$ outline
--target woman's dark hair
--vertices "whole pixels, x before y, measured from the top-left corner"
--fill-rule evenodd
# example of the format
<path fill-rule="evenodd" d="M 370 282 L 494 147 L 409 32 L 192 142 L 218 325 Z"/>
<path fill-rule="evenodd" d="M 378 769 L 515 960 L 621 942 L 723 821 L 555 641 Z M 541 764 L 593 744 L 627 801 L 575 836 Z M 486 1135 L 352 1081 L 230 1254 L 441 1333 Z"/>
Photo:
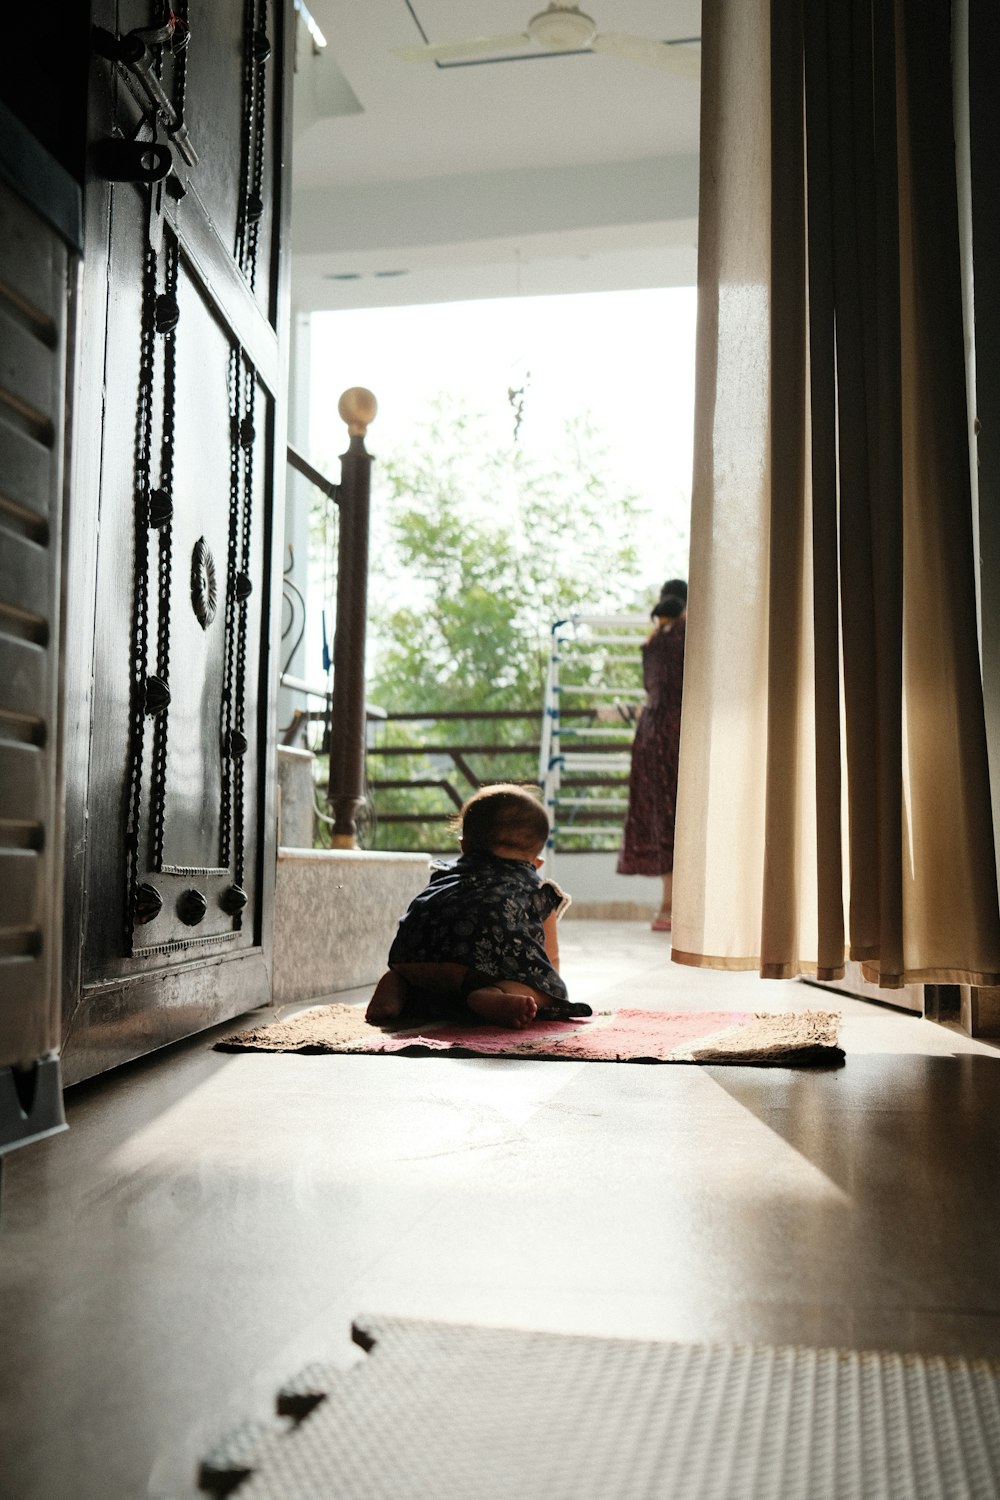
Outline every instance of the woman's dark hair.
<path fill-rule="evenodd" d="M 545 845 L 550 833 L 549 818 L 535 790 L 509 783 L 501 783 L 483 787 L 464 803 L 460 816 L 460 831 L 467 851 L 489 851 L 499 845 L 536 853 Z"/>
<path fill-rule="evenodd" d="M 687 607 L 688 584 L 682 579 L 671 579 L 662 586 L 659 600 L 651 611 L 651 619 L 664 618 L 677 619 Z"/>

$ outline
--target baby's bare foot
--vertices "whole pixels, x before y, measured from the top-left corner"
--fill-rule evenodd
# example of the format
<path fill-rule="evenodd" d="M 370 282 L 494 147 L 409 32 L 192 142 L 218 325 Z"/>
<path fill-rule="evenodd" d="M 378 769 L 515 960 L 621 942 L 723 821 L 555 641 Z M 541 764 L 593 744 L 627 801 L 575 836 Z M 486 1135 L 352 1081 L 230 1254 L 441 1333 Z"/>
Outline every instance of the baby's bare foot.
<path fill-rule="evenodd" d="M 378 981 L 366 1011 L 365 1018 L 368 1023 L 374 1025 L 383 1025 L 398 1018 L 401 1014 L 406 996 L 406 985 L 397 974 L 389 971 Z"/>
<path fill-rule="evenodd" d="M 521 1029 L 533 1022 L 537 1013 L 537 1004 L 529 994 L 513 993 L 494 988 L 485 988 L 471 991 L 467 998 L 468 1008 L 480 1018 L 511 1029 Z"/>

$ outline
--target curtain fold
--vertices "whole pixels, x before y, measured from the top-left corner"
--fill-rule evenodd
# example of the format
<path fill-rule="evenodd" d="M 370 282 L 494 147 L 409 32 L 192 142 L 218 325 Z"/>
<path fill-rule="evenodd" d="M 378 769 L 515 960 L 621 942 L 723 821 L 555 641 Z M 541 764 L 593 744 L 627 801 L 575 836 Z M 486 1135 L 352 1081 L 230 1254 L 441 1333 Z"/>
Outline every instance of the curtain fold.
<path fill-rule="evenodd" d="M 766 977 L 841 976 L 846 955 L 861 961 L 868 977 L 889 988 L 918 980 L 1000 983 L 1000 931 L 976 625 L 957 211 L 951 111 L 949 7 L 945 0 L 704 0 L 698 337 L 691 567 L 675 867 L 674 961 L 757 970 Z"/>

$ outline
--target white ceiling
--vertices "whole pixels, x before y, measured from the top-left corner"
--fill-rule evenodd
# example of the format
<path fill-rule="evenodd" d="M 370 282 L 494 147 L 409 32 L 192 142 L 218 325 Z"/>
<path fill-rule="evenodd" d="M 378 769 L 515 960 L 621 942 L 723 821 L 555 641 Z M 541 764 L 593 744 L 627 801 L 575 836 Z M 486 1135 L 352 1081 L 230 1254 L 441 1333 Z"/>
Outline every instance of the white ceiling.
<path fill-rule="evenodd" d="M 305 0 L 329 45 L 316 57 L 304 27 L 298 26 L 293 218 L 293 300 L 302 310 L 457 300 L 474 297 L 682 284 L 694 281 L 697 198 L 698 84 L 606 54 L 503 54 L 467 64 L 405 64 L 391 50 L 430 42 L 522 31 L 539 0 Z M 700 35 L 700 0 L 596 0 L 588 9 L 601 29 L 669 41 Z"/>

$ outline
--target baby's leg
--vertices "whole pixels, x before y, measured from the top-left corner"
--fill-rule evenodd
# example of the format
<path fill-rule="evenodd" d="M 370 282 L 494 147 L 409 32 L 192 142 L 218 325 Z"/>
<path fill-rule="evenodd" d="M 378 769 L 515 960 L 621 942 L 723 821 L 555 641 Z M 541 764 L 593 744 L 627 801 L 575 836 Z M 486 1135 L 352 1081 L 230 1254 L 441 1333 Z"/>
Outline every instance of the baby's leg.
<path fill-rule="evenodd" d="M 550 998 L 522 982 L 509 980 L 495 980 L 461 964 L 420 962 L 399 964 L 380 979 L 366 1013 L 366 1019 L 373 1024 L 383 1024 L 398 1019 L 408 999 L 416 993 L 423 997 L 439 995 L 443 1001 L 452 1001 L 451 1010 L 457 1011 L 456 1020 L 465 1008 L 480 1019 L 514 1029 L 521 1029 L 532 1022 L 540 1008 L 551 1003 Z"/>
<path fill-rule="evenodd" d="M 519 981 L 499 980 L 467 992 L 466 999 L 469 1009 L 480 1018 L 511 1029 L 522 1029 L 534 1021 L 539 1010 L 548 1002 L 548 998 L 539 991 Z"/>
<path fill-rule="evenodd" d="M 445 998 L 459 995 L 462 982 L 469 969 L 464 965 L 453 963 L 436 963 L 418 962 L 396 964 L 378 981 L 366 1012 L 366 1020 L 372 1025 L 386 1025 L 400 1019 L 408 1009 L 415 1012 L 414 1021 L 433 1013 L 435 996 Z"/>
<path fill-rule="evenodd" d="M 409 987 L 401 975 L 390 969 L 378 980 L 364 1017 L 369 1024 L 382 1025 L 398 1018 L 403 1010 L 408 995 Z"/>

